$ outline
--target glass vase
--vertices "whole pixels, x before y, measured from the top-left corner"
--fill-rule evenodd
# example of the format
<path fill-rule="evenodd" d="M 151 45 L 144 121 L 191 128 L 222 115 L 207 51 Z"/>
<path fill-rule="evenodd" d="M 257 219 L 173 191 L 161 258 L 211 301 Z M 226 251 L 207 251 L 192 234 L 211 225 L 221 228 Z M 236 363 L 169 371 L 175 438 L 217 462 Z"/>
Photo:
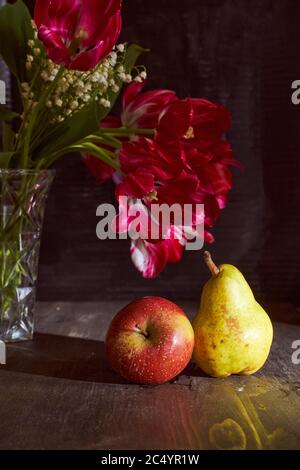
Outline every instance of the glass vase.
<path fill-rule="evenodd" d="M 0 340 L 4 342 L 15 342 L 33 339 L 34 315 L 39 254 L 42 228 L 46 201 L 55 172 L 51 170 L 1 170 L 0 169 L 0 315 Z"/>

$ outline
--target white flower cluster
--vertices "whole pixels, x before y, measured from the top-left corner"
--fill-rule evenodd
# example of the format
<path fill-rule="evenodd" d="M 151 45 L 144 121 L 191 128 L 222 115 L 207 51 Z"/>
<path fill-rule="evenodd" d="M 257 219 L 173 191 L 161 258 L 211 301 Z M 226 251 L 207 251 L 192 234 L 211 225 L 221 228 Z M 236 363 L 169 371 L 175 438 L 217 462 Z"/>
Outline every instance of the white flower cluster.
<path fill-rule="evenodd" d="M 110 54 L 93 69 L 89 71 L 84 72 L 62 68 L 47 57 L 35 33 L 34 40 L 28 41 L 29 53 L 27 56 L 26 65 L 27 70 L 32 71 L 33 78 L 30 83 L 22 83 L 22 95 L 24 99 L 25 112 L 36 106 L 43 91 L 49 87 L 49 96 L 47 97 L 46 106 L 50 115 L 50 122 L 62 122 L 68 117 L 77 112 L 92 101 L 96 100 L 104 107 L 108 109 L 111 108 L 110 95 L 119 91 L 123 83 L 130 83 L 134 81 L 142 82 L 146 77 L 146 72 L 144 67 L 136 67 L 132 75 L 127 73 L 124 66 L 124 61 L 126 53 L 126 44 L 121 44 L 117 45 Z M 56 81 L 52 91 L 50 87 Z"/>

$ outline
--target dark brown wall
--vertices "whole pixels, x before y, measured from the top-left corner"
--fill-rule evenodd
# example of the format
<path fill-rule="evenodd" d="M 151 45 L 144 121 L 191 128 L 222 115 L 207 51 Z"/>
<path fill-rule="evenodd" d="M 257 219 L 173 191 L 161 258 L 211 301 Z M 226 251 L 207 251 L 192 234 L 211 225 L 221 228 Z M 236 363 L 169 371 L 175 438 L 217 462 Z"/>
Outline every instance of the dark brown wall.
<path fill-rule="evenodd" d="M 228 207 L 223 213 L 214 230 L 216 241 L 211 248 L 217 262 L 231 262 L 238 265 L 245 274 L 258 295 L 264 294 L 272 298 L 299 301 L 300 252 L 297 245 L 300 232 L 300 191 L 299 187 L 300 173 L 299 163 L 300 145 L 300 109 L 291 104 L 291 81 L 300 78 L 300 2 L 295 0 L 153 0 L 125 0 L 123 39 L 138 42 L 152 50 L 151 54 L 142 58 L 148 67 L 151 86 L 175 88 L 180 96 L 204 96 L 221 102 L 229 107 L 233 115 L 233 125 L 229 136 L 237 157 L 246 168 L 242 173 L 236 172 L 236 184 Z M 129 298 L 143 294 L 158 294 L 172 297 L 197 298 L 201 286 L 208 276 L 202 262 L 202 253 L 187 253 L 180 264 L 169 266 L 159 279 L 152 281 L 143 280 L 133 267 L 129 255 L 129 241 L 98 241 L 95 234 L 97 205 L 105 201 L 113 201 L 113 188 L 110 184 L 100 187 L 88 174 L 79 157 L 75 155 L 67 157 L 57 165 L 58 174 L 51 195 L 47 212 L 42 250 L 39 287 L 39 299 L 91 300 L 96 299 Z"/>

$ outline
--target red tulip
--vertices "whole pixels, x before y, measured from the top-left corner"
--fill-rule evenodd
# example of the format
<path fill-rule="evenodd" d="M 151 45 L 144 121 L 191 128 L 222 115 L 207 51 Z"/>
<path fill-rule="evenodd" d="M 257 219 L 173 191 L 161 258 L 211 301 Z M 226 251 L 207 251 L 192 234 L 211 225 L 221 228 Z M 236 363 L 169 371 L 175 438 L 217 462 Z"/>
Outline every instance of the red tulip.
<path fill-rule="evenodd" d="M 120 205 L 118 220 L 119 232 L 129 232 L 133 221 L 131 217 L 127 217 L 119 197 L 127 195 L 129 207 L 136 207 L 143 215 L 141 231 L 144 235 L 131 241 L 131 254 L 134 265 L 146 278 L 153 278 L 160 274 L 168 262 L 176 262 L 180 260 L 187 241 L 187 234 L 197 235 L 198 213 L 193 211 L 191 225 L 184 227 L 171 222 L 168 234 L 159 226 L 159 239 L 152 239 L 148 230 L 151 216 L 150 211 L 152 204 L 192 204 L 196 209 L 196 204 L 204 204 L 205 214 L 201 216 L 204 221 L 204 240 L 211 244 L 215 238 L 206 230 L 214 225 L 222 209 L 226 206 L 228 194 L 232 187 L 232 177 L 230 166 L 239 166 L 235 159 L 230 145 L 224 138 L 224 133 L 228 131 L 230 126 L 230 116 L 226 108 L 203 99 L 192 99 L 180 100 L 169 90 L 141 93 L 142 85 L 134 84 L 128 87 L 124 95 L 121 118 L 107 119 L 100 125 L 107 127 L 131 126 L 135 128 L 140 126 L 155 127 L 154 138 L 137 137 L 123 142 L 119 157 L 121 169 L 123 174 L 117 186 L 116 195 Z"/>
<path fill-rule="evenodd" d="M 111 51 L 119 36 L 121 28 L 121 0 L 36 0 L 34 18 L 38 31 L 39 38 L 45 45 L 48 55 L 56 64 L 63 65 L 67 68 L 84 71 L 92 69 Z"/>
<path fill-rule="evenodd" d="M 177 98 L 175 92 L 168 90 L 156 90 L 141 93 L 146 83 L 140 83 L 132 82 L 126 89 L 123 95 L 121 117 L 107 116 L 104 120 L 99 123 L 100 128 L 118 128 L 123 126 L 130 128 L 144 128 L 155 129 L 158 124 L 160 115 L 164 112 L 168 105 Z M 113 174 L 109 166 L 94 157 L 89 156 L 86 162 L 93 175 L 98 179 L 104 181 L 109 173 Z M 132 154 L 130 158 L 133 164 Z"/>
<path fill-rule="evenodd" d="M 149 279 L 157 277 L 164 269 L 167 263 L 175 263 L 180 261 L 184 250 L 184 245 L 178 240 L 174 238 L 163 240 L 156 243 L 141 239 L 135 240 L 131 242 L 131 258 L 134 265 L 138 271 L 142 274 L 144 278 Z"/>
<path fill-rule="evenodd" d="M 173 263 L 177 262 L 181 259 L 184 248 L 185 241 L 182 235 L 182 230 L 172 225 L 170 226 L 166 235 L 166 239 L 160 240 L 151 240 L 147 237 L 150 227 L 151 219 L 148 207 L 140 199 L 130 198 L 124 199 L 119 196 L 120 185 L 117 189 L 117 198 L 119 202 L 119 214 L 116 221 L 115 230 L 119 233 L 130 233 L 131 229 L 131 225 L 135 220 L 134 213 L 138 213 L 142 225 L 139 231 L 142 237 L 131 240 L 131 255 L 133 263 L 139 272 L 146 278 L 153 278 L 158 276 L 163 270 L 168 262 Z"/>
<path fill-rule="evenodd" d="M 122 107 L 120 117 L 108 116 L 98 124 L 101 127 L 116 128 L 121 127 L 134 128 L 155 129 L 157 126 L 161 115 L 166 109 L 171 102 L 177 100 L 176 93 L 170 90 L 155 90 L 143 92 L 142 91 L 146 83 L 145 81 L 141 83 L 133 82 L 128 85 L 123 94 L 122 101 Z"/>
<path fill-rule="evenodd" d="M 213 226 L 222 209 L 226 206 L 227 198 L 232 185 L 231 165 L 239 166 L 234 159 L 230 144 L 225 140 L 223 135 L 230 127 L 230 117 L 228 111 L 222 106 L 211 103 L 205 100 L 175 100 L 169 103 L 164 112 L 160 114 L 154 139 L 139 138 L 123 144 L 120 154 L 121 167 L 125 175 L 117 190 L 117 194 L 124 194 L 143 205 L 146 212 L 153 203 L 165 203 L 170 206 L 175 203 L 186 204 L 204 204 L 205 210 L 204 225 L 205 223 L 204 240 L 210 243 L 214 240 L 207 228 Z M 132 241 L 131 252 L 133 262 L 144 277 L 156 277 L 164 268 L 166 263 L 180 261 L 186 242 L 182 227 L 172 225 L 171 230 L 182 235 L 177 238 L 171 235 L 167 240 L 161 239 L 157 241 L 142 238 Z M 193 224 L 188 229 L 194 233 L 196 222 L 196 214 L 193 214 Z M 126 228 L 130 226 L 129 220 Z"/>
<path fill-rule="evenodd" d="M 160 116 L 171 102 L 177 99 L 175 92 L 168 90 L 155 90 L 142 92 L 146 82 L 142 83 L 133 83 L 128 86 L 123 95 L 122 105 L 121 120 L 122 125 L 129 128 L 141 128 L 152 129 L 156 128 Z"/>
<path fill-rule="evenodd" d="M 217 202 L 220 209 L 225 207 L 228 193 L 232 187 L 232 176 L 229 166 L 240 166 L 234 158 L 230 144 L 223 139 L 223 134 L 229 130 L 230 124 L 230 114 L 224 106 L 212 103 L 203 99 L 188 99 L 171 103 L 159 122 L 157 129 L 156 138 L 160 145 L 174 154 L 180 152 L 184 157 L 186 168 L 197 176 L 199 183 L 199 200 L 203 199 L 204 195 L 210 195 Z"/>

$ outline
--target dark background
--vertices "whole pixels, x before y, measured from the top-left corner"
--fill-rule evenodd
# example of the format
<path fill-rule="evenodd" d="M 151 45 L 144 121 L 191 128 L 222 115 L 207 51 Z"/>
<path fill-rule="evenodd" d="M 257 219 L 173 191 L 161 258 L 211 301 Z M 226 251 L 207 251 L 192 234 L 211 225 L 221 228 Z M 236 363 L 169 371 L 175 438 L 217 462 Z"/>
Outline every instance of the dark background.
<path fill-rule="evenodd" d="M 245 167 L 243 172 L 235 172 L 235 188 L 232 192 L 228 207 L 222 214 L 213 232 L 216 238 L 215 244 L 210 247 L 216 261 L 234 263 L 243 271 L 257 295 L 277 300 L 286 300 L 299 304 L 300 251 L 298 245 L 300 230 L 299 156 L 300 152 L 300 108 L 291 104 L 291 83 L 300 77 L 300 0 L 124 0 L 124 23 L 122 39 L 151 48 L 151 53 L 141 59 L 147 65 L 151 87 L 172 88 L 181 96 L 206 97 L 223 103 L 231 110 L 233 117 L 232 129 L 229 135 L 237 158 Z M 99 186 L 88 173 L 79 156 L 73 155 L 61 160 L 57 166 L 57 176 L 48 204 L 42 248 L 38 294 L 40 300 L 92 300 L 125 299 L 147 294 L 158 294 L 172 298 L 195 299 L 199 297 L 201 287 L 209 276 L 202 262 L 202 252 L 186 253 L 181 263 L 169 266 L 158 280 L 143 280 L 132 265 L 129 254 L 129 241 L 99 241 L 96 237 L 96 208 L 100 203 L 114 201 L 112 185 Z"/>

